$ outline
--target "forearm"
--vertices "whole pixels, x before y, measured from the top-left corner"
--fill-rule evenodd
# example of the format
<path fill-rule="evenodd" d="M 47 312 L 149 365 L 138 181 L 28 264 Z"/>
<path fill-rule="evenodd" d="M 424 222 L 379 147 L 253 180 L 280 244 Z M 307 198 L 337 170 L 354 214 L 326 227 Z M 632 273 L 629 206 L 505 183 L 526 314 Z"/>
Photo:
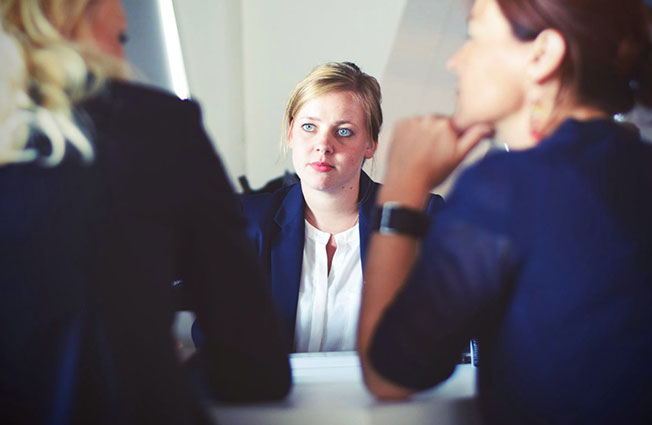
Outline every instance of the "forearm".
<path fill-rule="evenodd" d="M 369 253 L 365 271 L 365 280 L 358 333 L 358 348 L 365 382 L 370 391 L 379 398 L 390 399 L 405 398 L 414 391 L 397 385 L 381 377 L 370 364 L 369 349 L 376 328 L 385 310 L 405 282 L 417 256 L 418 250 L 418 240 L 412 237 L 396 234 L 390 235 L 375 233 L 371 239 Z M 379 192 L 378 199 L 379 206 L 388 201 L 394 201 L 403 206 L 422 210 L 429 191 L 425 189 L 419 189 L 415 186 L 408 187 L 388 181 Z"/>
<path fill-rule="evenodd" d="M 432 115 L 401 121 L 396 125 L 388 163 L 388 174 L 378 196 L 378 204 L 394 201 L 403 207 L 423 210 L 430 189 L 443 181 L 490 129 L 481 125 L 475 126 L 460 134 L 448 117 Z M 371 240 L 365 270 L 365 281 L 358 332 L 358 347 L 366 385 L 372 393 L 381 398 L 402 398 L 413 392 L 384 379 L 370 365 L 369 350 L 373 336 L 385 310 L 403 286 L 415 262 L 419 247 L 418 241 L 410 236 L 395 234 L 375 234 Z"/>

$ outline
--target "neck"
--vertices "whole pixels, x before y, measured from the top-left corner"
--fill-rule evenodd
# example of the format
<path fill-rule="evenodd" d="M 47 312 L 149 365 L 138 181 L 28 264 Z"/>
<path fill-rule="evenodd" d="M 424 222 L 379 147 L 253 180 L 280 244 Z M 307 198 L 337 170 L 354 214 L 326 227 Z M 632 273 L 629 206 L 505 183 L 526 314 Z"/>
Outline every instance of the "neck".
<path fill-rule="evenodd" d="M 358 202 L 359 184 L 353 185 L 353 188 L 345 188 L 334 193 L 312 189 L 304 186 L 302 182 L 302 190 L 306 206 L 305 211 L 305 217 L 311 225 L 322 231 L 333 234 L 337 234 L 354 226 L 358 220 Z"/>
<path fill-rule="evenodd" d="M 539 141 L 534 138 L 530 131 L 530 112 L 526 106 L 516 113 L 496 124 L 496 138 L 502 142 L 507 144 L 511 150 L 521 150 L 536 146 Z M 555 106 L 549 106 L 550 113 L 542 132 L 543 137 L 546 137 L 553 133 L 563 122 L 570 118 L 580 121 L 586 121 L 601 118 L 607 118 L 608 114 L 601 110 L 592 107 L 577 105 L 572 106 L 560 104 Z"/>
<path fill-rule="evenodd" d="M 500 142 L 508 145 L 511 150 L 520 150 L 529 148 L 534 146 L 536 142 L 529 133 L 529 111 L 524 107 L 516 113 L 496 123 L 495 130 L 495 136 Z"/>

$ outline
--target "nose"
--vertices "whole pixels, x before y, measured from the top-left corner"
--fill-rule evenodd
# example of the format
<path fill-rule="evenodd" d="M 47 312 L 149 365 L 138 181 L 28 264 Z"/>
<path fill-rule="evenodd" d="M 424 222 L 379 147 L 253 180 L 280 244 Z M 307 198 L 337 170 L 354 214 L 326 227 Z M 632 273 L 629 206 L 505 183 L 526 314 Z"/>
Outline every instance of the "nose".
<path fill-rule="evenodd" d="M 323 132 L 317 139 L 315 145 L 315 151 L 325 154 L 329 154 L 333 153 L 333 141 L 331 135 L 327 132 Z"/>
<path fill-rule="evenodd" d="M 448 59 L 446 63 L 446 67 L 450 72 L 455 73 L 459 70 L 458 69 L 460 62 L 461 57 L 464 46 L 462 46 L 449 58 Z"/>

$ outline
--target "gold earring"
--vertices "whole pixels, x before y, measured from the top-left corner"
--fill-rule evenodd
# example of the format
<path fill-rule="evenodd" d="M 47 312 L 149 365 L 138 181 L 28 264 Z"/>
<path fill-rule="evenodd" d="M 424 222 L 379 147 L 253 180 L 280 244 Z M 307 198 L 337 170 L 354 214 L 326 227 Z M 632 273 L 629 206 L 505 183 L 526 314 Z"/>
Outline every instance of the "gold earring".
<path fill-rule="evenodd" d="M 542 121 L 543 109 L 540 101 L 535 101 L 532 105 L 530 112 L 530 120 L 529 131 L 532 138 L 538 143 L 544 136 L 543 131 L 543 125 Z"/>

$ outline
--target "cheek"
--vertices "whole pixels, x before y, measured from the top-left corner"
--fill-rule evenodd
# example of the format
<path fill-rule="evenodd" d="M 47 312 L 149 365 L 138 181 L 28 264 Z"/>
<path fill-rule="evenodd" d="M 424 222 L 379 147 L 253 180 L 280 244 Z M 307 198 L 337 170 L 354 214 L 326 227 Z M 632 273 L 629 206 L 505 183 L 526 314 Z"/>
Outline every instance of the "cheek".
<path fill-rule="evenodd" d="M 289 148 L 290 150 L 290 155 L 293 163 L 296 167 L 296 164 L 300 157 L 298 149 L 295 149 L 291 144 Z"/>
<path fill-rule="evenodd" d="M 308 160 L 308 153 L 306 149 L 305 145 L 294 139 L 293 142 L 289 144 L 290 152 L 291 157 L 293 165 L 296 171 L 303 168 Z"/>
<path fill-rule="evenodd" d="M 370 157 L 369 155 L 372 151 L 367 148 L 368 145 L 365 143 L 361 143 L 358 147 L 351 151 L 347 157 L 347 161 L 346 161 L 349 166 L 353 168 L 360 167 L 365 158 Z"/>
<path fill-rule="evenodd" d="M 93 36 L 97 44 L 104 53 L 118 57 L 124 57 L 124 52 L 123 47 L 119 40 L 119 31 L 112 27 L 104 24 L 98 24 L 93 29 Z"/>
<path fill-rule="evenodd" d="M 473 61 L 469 61 L 460 73 L 460 98 L 458 104 L 459 112 L 472 122 L 491 122 L 517 111 L 522 106 L 524 97 L 524 88 L 523 79 L 526 71 L 521 65 L 520 58 L 514 56 L 512 52 L 495 50 L 492 55 L 486 52 L 478 52 Z"/>

